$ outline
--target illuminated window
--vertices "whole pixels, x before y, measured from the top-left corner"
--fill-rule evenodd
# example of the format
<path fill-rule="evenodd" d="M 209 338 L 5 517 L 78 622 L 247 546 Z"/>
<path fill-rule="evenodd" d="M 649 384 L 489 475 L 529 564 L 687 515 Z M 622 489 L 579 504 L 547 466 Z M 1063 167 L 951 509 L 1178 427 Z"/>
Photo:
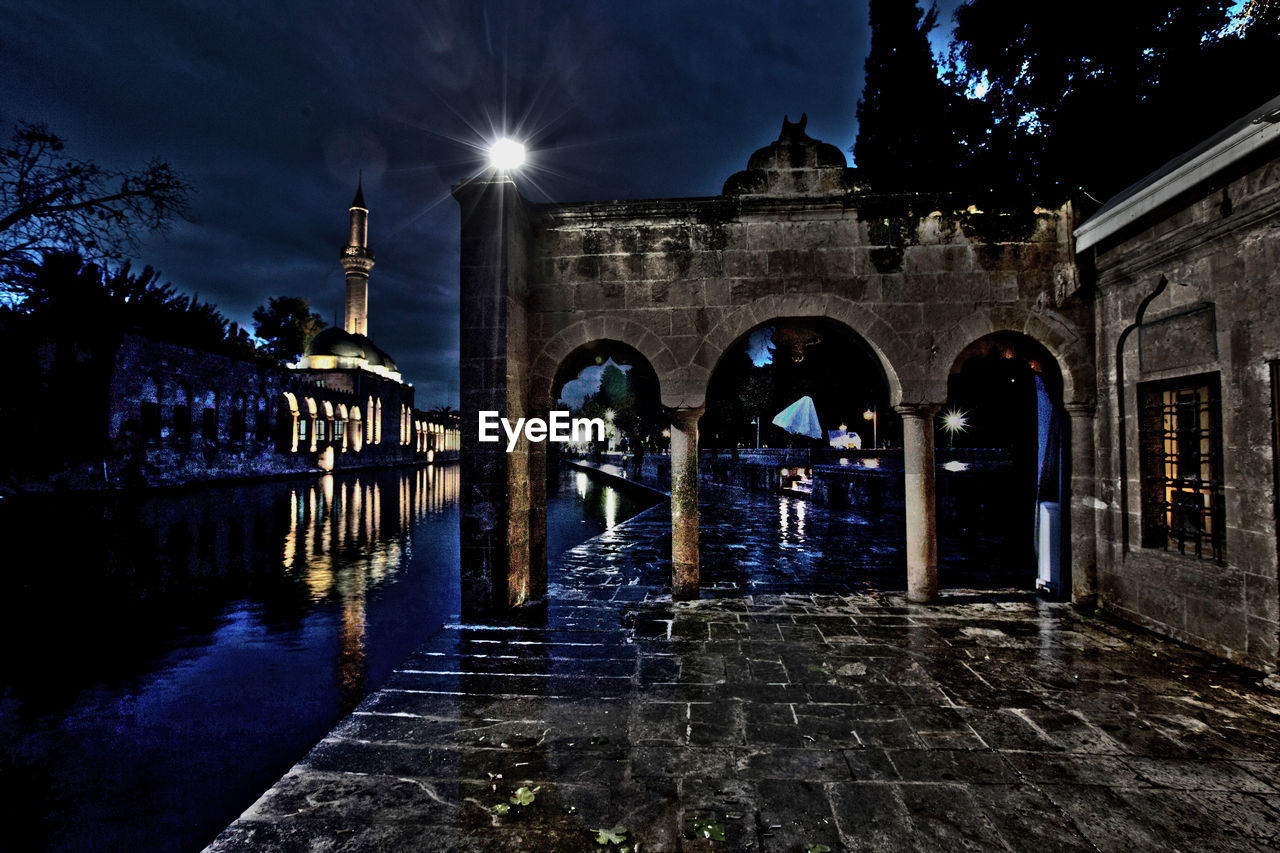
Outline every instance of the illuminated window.
<path fill-rule="evenodd" d="M 1163 549 L 1219 561 L 1224 559 L 1224 536 L 1222 484 L 1222 441 L 1220 411 L 1220 385 L 1217 373 L 1164 382 L 1139 385 L 1140 425 L 1140 459 L 1142 470 L 1142 546 Z"/>

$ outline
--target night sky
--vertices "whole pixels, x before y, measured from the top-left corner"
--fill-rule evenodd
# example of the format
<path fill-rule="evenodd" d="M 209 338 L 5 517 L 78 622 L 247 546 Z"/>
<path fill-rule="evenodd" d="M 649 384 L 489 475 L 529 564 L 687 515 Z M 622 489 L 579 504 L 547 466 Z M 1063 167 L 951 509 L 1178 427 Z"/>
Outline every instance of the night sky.
<path fill-rule="evenodd" d="M 302 295 L 330 322 L 340 318 L 344 281 L 337 261 L 359 168 L 370 212 L 370 246 L 378 253 L 370 288 L 370 335 L 397 359 L 422 408 L 457 400 L 458 211 L 448 189 L 484 165 L 479 148 L 502 129 L 527 140 L 531 166 L 515 178 L 527 198 L 565 200 L 717 195 L 725 178 L 744 167 L 751 152 L 776 139 L 783 115 L 809 114 L 808 134 L 848 150 L 856 137 L 855 113 L 869 38 L 866 2 L 526 2 L 172 2 L 90 3 L 8 0 L 0 9 L 0 117 L 6 137 L 15 120 L 45 122 L 68 142 L 68 153 L 114 168 L 138 168 L 154 156 L 168 161 L 193 183 L 195 222 L 178 222 L 168 237 L 147 239 L 135 260 L 155 267 L 181 291 L 197 294 L 251 329 L 251 311 L 272 295 Z M 954 0 L 940 4 L 947 31 Z"/>

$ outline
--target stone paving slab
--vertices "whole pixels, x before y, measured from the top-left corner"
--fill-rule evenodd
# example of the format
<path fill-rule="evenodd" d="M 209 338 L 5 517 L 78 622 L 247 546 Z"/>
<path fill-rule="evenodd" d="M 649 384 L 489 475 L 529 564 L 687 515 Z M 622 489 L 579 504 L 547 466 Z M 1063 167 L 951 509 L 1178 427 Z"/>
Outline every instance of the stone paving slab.
<path fill-rule="evenodd" d="M 860 533 L 824 546 L 822 559 L 790 554 L 785 572 L 769 572 L 789 541 L 778 500 L 714 494 L 704 497 L 704 599 L 685 605 L 669 601 L 666 510 L 660 506 L 567 553 L 554 569 L 549 600 L 510 626 L 451 625 L 437 634 L 209 847 L 211 851 L 377 850 L 524 851 L 857 851 L 936 850 L 1091 851 L 1132 850 L 1280 850 L 1280 696 L 1260 685 L 1260 676 L 1127 626 L 1014 591 L 948 591 L 938 605 L 916 606 L 884 587 L 883 551 L 858 545 L 874 524 L 849 525 Z M 621 826 L 625 841 L 597 844 L 597 831 Z M 758 565 L 744 570 L 737 545 L 745 543 Z M 839 525 L 834 512 L 821 520 L 829 533 Z M 877 562 L 868 573 L 857 571 L 859 558 Z"/>

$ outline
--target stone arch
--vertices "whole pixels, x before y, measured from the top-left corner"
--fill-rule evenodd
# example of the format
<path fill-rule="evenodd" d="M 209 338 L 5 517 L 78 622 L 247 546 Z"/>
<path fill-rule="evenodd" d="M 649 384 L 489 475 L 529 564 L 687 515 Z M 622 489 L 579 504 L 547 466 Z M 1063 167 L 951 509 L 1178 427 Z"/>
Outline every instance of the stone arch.
<path fill-rule="evenodd" d="M 254 431 L 254 437 L 258 442 L 263 443 L 267 441 L 270 428 L 270 414 L 267 404 L 266 396 L 260 393 L 256 402 L 256 411 Z"/>
<path fill-rule="evenodd" d="M 792 348 L 789 359 L 787 346 L 780 344 L 771 357 L 774 364 L 795 362 L 787 369 L 797 371 L 789 378 L 773 378 L 769 392 L 778 406 L 794 402 L 800 392 L 788 383 L 806 383 L 801 374 L 810 379 L 803 393 L 811 395 L 825 425 L 835 410 L 843 411 L 846 417 L 830 421 L 831 428 L 846 420 L 857 425 L 849 432 L 860 432 L 862 411 L 878 411 L 876 427 L 866 426 L 866 449 L 876 448 L 876 431 L 883 438 L 898 437 L 897 417 L 890 409 L 893 390 L 889 378 L 889 371 L 880 352 L 845 323 L 825 316 L 775 316 L 760 321 L 741 334 L 724 349 L 719 360 L 710 372 L 704 392 L 705 405 L 699 428 L 713 447 L 725 447 L 725 435 L 741 437 L 741 427 L 723 419 L 724 407 L 735 395 L 724 396 L 737 374 L 737 367 L 728 363 L 748 349 L 748 340 L 763 330 L 771 330 L 774 341 L 785 340 L 778 335 L 813 333 L 813 337 L 803 339 L 800 350 Z M 776 439 L 767 418 L 762 417 L 756 438 Z M 788 389 L 793 392 L 784 398 L 773 396 Z M 840 353 L 835 364 L 823 360 L 833 358 L 835 353 Z M 823 377 L 816 387 L 812 383 L 813 376 Z M 737 439 L 731 439 L 726 446 L 737 447 Z M 822 343 L 817 350 L 811 352 L 809 347 Z"/>
<path fill-rule="evenodd" d="M 291 392 L 285 390 L 282 394 L 282 400 L 287 409 L 282 411 L 282 415 L 287 414 L 288 419 L 287 436 L 283 443 L 288 445 L 290 452 L 297 452 L 299 448 L 300 426 L 303 422 L 300 419 L 300 412 L 297 397 Z M 284 432 L 285 422 L 283 415 L 280 421 L 282 435 Z"/>
<path fill-rule="evenodd" d="M 658 377 L 660 390 L 666 387 L 668 376 L 674 375 L 680 366 L 666 342 L 644 325 L 622 317 L 594 317 L 573 323 L 548 340 L 533 361 L 530 378 L 531 403 L 537 408 L 545 401 L 549 405 L 555 402 L 550 399 L 553 382 L 562 363 L 577 349 L 590 343 L 607 341 L 625 345 L 642 355 Z"/>
<path fill-rule="evenodd" d="M 1064 403 L 1092 403 L 1095 394 L 1091 343 L 1080 336 L 1067 321 L 1052 312 L 1032 312 L 1013 310 L 987 309 L 975 312 L 944 330 L 935 340 L 936 357 L 932 362 L 937 372 L 930 379 L 945 389 L 948 376 L 965 350 L 982 339 L 1003 332 L 1025 336 L 1048 351 L 1055 361 L 1062 380 L 1062 399 Z"/>
<path fill-rule="evenodd" d="M 159 382 L 154 374 L 148 374 L 144 379 L 139 396 L 139 426 L 142 436 L 148 441 L 159 441 L 162 436 L 161 401 Z"/>
<path fill-rule="evenodd" d="M 237 443 L 243 443 L 246 436 L 246 403 L 243 393 L 237 391 L 234 395 L 231 408 L 229 432 L 231 441 Z"/>
<path fill-rule="evenodd" d="M 919 360 L 893 327 L 867 307 L 838 296 L 809 294 L 791 294 L 764 297 L 731 312 L 705 336 L 691 367 L 684 379 L 689 383 L 698 382 L 699 396 L 681 404 L 689 406 L 703 405 L 706 387 L 712 373 L 729 350 L 752 330 L 770 321 L 785 318 L 822 318 L 835 321 L 845 326 L 865 341 L 880 361 L 888 383 L 891 405 L 896 405 L 919 394 L 924 377 L 913 366 Z M 691 389 L 681 387 L 680 392 L 689 395 Z"/>
<path fill-rule="evenodd" d="M 1037 587 L 1047 588 L 1053 595 L 1078 597 L 1081 586 L 1091 588 L 1091 536 L 1082 535 L 1092 518 L 1091 509 L 1083 505 L 1090 495 L 1093 465 L 1092 416 L 1093 377 L 1080 373 L 1091 363 L 1078 336 L 1055 334 L 1051 324 L 1035 325 L 1033 315 L 1024 323 L 1013 317 L 992 330 L 941 350 L 951 362 L 947 375 L 960 381 L 967 364 L 987 372 L 984 382 L 971 377 L 967 384 L 971 396 L 979 386 L 987 389 L 978 396 L 1003 386 L 1003 379 L 992 385 L 994 377 L 1035 375 L 1050 404 L 1036 417 L 1035 395 L 1020 404 L 1005 391 L 998 411 L 1004 427 L 1004 439 L 996 444 L 1006 448 L 1006 482 L 988 488 L 988 495 L 998 496 L 964 526 L 988 536 L 992 531 L 990 518 L 999 518 L 999 535 L 1004 541 L 997 562 L 1010 568 L 1023 564 Z M 971 331 L 983 328 L 971 317 L 960 325 Z M 1013 585 L 1022 585 L 1023 579 L 1013 578 Z M 1038 327 L 1038 336 L 1025 330 Z"/>

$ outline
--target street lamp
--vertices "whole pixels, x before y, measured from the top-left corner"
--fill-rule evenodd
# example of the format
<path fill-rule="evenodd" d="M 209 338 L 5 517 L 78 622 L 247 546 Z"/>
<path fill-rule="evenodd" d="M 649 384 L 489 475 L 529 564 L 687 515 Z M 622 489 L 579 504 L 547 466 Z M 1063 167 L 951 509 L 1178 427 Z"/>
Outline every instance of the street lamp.
<path fill-rule="evenodd" d="M 512 171 L 524 164 L 526 157 L 526 150 L 524 145 L 518 141 L 505 137 L 497 139 L 489 148 L 489 162 L 491 167 L 502 172 Z"/>
<path fill-rule="evenodd" d="M 876 449 L 878 445 L 878 420 L 876 408 L 874 405 L 865 410 L 863 414 L 864 420 L 871 420 L 873 427 L 873 442 L 872 449 Z"/>
<path fill-rule="evenodd" d="M 958 433 L 964 432 L 968 426 L 967 417 L 967 412 L 953 408 L 949 410 L 942 415 L 942 421 L 943 429 L 948 433 L 949 439 L 949 447 L 954 447 L 954 436 Z"/>

